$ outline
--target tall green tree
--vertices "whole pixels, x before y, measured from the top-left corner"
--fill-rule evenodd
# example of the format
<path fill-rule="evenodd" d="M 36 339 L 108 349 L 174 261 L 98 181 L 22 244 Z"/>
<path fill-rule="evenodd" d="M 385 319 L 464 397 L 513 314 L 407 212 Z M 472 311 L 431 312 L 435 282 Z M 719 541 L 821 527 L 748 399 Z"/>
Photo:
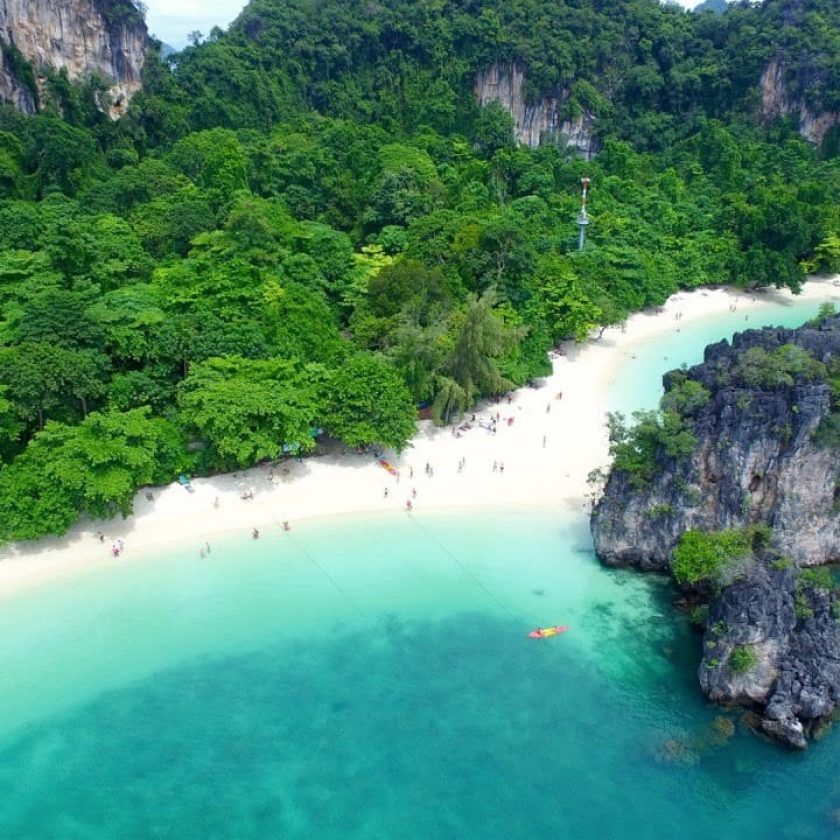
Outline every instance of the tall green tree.
<path fill-rule="evenodd" d="M 36 538 L 49 533 L 63 534 L 80 514 L 101 517 L 131 514 L 134 494 L 141 485 L 170 481 L 185 464 L 186 454 L 177 429 L 167 421 L 150 416 L 148 408 L 127 412 L 93 413 L 75 427 L 51 421 L 30 443 L 26 450 L 9 466 L 0 471 L 0 542 Z"/>
<path fill-rule="evenodd" d="M 247 466 L 262 460 L 279 458 L 283 451 L 308 452 L 314 447 L 313 431 L 322 416 L 326 378 L 324 369 L 315 364 L 303 366 L 296 362 L 277 359 L 259 360 L 232 357 L 211 359 L 194 365 L 179 389 L 178 399 L 181 420 L 188 429 L 193 429 L 211 446 L 215 456 L 211 461 L 217 466 Z"/>
<path fill-rule="evenodd" d="M 417 412 L 408 390 L 398 373 L 381 357 L 375 354 L 360 353 L 348 360 L 329 379 L 328 399 L 324 415 L 324 425 L 328 432 L 351 446 L 383 445 L 401 451 L 415 433 Z"/>
<path fill-rule="evenodd" d="M 468 404 L 472 404 L 478 396 L 504 393 L 512 387 L 512 383 L 500 373 L 497 360 L 517 339 L 522 337 L 524 331 L 507 328 L 493 310 L 497 300 L 495 290 L 489 289 L 479 297 L 473 294 L 469 296 L 457 329 L 454 345 L 447 366 L 452 378 L 468 397 Z"/>

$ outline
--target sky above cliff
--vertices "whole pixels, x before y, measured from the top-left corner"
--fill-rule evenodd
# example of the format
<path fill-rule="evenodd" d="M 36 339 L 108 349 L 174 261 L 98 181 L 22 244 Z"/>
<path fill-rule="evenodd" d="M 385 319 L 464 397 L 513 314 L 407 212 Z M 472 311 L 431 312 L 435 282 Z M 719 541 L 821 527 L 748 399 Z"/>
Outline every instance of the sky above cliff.
<path fill-rule="evenodd" d="M 181 0 L 177 3 L 173 3 L 169 0 L 145 0 L 148 8 L 147 21 L 150 33 L 171 46 L 178 48 L 186 45 L 189 32 L 198 31 L 206 36 L 215 25 L 225 29 L 233 21 L 246 4 L 243 0 Z"/>
<path fill-rule="evenodd" d="M 206 36 L 215 25 L 225 29 L 233 21 L 246 4 L 243 0 L 179 0 L 178 4 L 169 0 L 145 0 L 148 7 L 147 20 L 150 32 L 164 42 L 176 48 L 186 45 L 189 33 L 197 30 Z M 677 0 L 683 7 L 690 8 L 698 4 L 701 0 Z"/>

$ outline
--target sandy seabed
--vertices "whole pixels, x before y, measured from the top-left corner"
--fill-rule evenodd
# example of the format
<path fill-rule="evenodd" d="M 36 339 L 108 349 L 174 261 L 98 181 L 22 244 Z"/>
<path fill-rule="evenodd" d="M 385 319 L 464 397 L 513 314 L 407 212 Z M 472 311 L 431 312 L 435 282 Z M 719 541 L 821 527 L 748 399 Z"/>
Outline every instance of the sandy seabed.
<path fill-rule="evenodd" d="M 539 388 L 524 387 L 507 398 L 477 406 L 470 430 L 441 429 L 424 420 L 411 444 L 401 455 L 383 454 L 398 474 L 393 476 L 373 457 L 338 450 L 298 461 L 292 459 L 236 473 L 194 480 L 192 494 L 178 484 L 138 492 L 134 515 L 125 520 L 84 521 L 64 537 L 14 545 L 0 553 L 0 595 L 61 576 L 119 562 L 135 562 L 170 545 L 201 547 L 222 534 L 250 535 L 255 527 L 263 536 L 306 519 L 366 513 L 405 515 L 409 500 L 415 516 L 443 510 L 537 508 L 563 512 L 588 506 L 589 471 L 608 464 L 608 443 L 605 419 L 610 391 L 624 361 L 645 343 L 691 322 L 728 311 L 734 305 L 746 314 L 777 306 L 780 299 L 792 299 L 790 292 L 774 290 L 752 295 L 727 289 L 699 290 L 674 294 L 661 309 L 633 314 L 622 328 L 608 328 L 600 339 L 565 345 L 553 358 L 553 372 Z M 807 282 L 797 300 L 840 300 L 840 284 L 836 280 Z M 126 549 L 118 559 L 111 557 L 111 546 L 120 539 Z M 498 417 L 495 434 L 488 428 L 493 417 Z"/>

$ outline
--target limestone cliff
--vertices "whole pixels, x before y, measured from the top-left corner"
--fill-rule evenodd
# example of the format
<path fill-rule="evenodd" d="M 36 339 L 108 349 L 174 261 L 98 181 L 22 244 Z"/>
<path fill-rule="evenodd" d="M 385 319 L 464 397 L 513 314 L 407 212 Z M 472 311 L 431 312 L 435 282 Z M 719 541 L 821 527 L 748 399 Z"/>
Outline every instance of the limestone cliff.
<path fill-rule="evenodd" d="M 0 45 L 3 59 L 0 65 L 0 97 L 33 114 L 38 106 L 45 70 L 65 71 L 71 81 L 80 81 L 96 73 L 111 83 L 108 100 L 101 105 L 115 118 L 119 117 L 141 84 L 141 73 L 148 47 L 148 33 L 140 15 L 129 0 L 0 0 Z"/>
<path fill-rule="evenodd" d="M 527 101 L 524 91 L 525 73 L 519 65 L 502 65 L 494 64 L 479 73 L 475 79 L 474 94 L 479 105 L 484 106 L 497 101 L 513 118 L 517 140 L 524 145 L 535 147 L 544 141 L 553 139 L 564 142 L 589 160 L 598 150 L 598 143 L 594 135 L 595 116 L 587 111 L 574 118 L 564 117 L 563 112 L 567 100 L 566 96 L 554 97 L 544 97 L 533 103 Z"/>
<path fill-rule="evenodd" d="M 840 702 L 840 632 L 837 596 L 830 590 L 810 582 L 806 575 L 778 559 L 767 562 L 757 562 L 744 577 L 725 589 L 711 605 L 704 635 L 703 656 L 698 672 L 701 687 L 713 701 L 756 708 L 760 714 L 756 722 L 762 731 L 790 746 L 800 749 L 807 748 L 808 738 L 830 719 Z M 746 656 L 754 657 L 752 664 L 743 670 L 733 667 L 733 655 L 737 652 L 750 651 Z"/>
<path fill-rule="evenodd" d="M 840 316 L 824 323 L 824 328 L 768 329 L 737 334 L 731 347 L 725 341 L 707 348 L 704 364 L 688 371 L 685 377 L 701 384 L 711 395 L 708 403 L 690 421 L 697 443 L 692 456 L 684 458 L 659 457 L 654 478 L 643 492 L 634 490 L 633 476 L 613 470 L 602 499 L 593 512 L 593 531 L 599 555 L 609 564 L 667 570 L 673 548 L 687 529 L 720 530 L 764 522 L 773 528 L 773 546 L 800 565 L 814 565 L 840 559 L 840 517 L 835 509 L 835 484 L 840 475 L 840 460 L 834 448 L 817 446 L 811 436 L 830 409 L 830 387 L 824 380 L 798 380 L 779 388 L 748 387 L 730 374 L 750 347 L 772 350 L 795 342 L 818 359 L 840 357 Z M 668 389 L 684 375 L 680 371 L 665 376 Z"/>
<path fill-rule="evenodd" d="M 706 349 L 704 365 L 666 375 L 665 407 L 679 405 L 676 394 L 693 395 L 694 402 L 683 400 L 681 425 L 691 433 L 681 454 L 668 455 L 666 446 L 655 448 L 653 469 L 641 477 L 630 469 L 613 469 L 590 522 L 597 553 L 605 563 L 665 571 L 671 569 L 675 548 L 687 531 L 717 532 L 770 526 L 769 543 L 729 568 L 726 574 L 691 590 L 710 602 L 699 683 L 712 700 L 751 706 L 760 712 L 759 727 L 792 746 L 805 747 L 808 736 L 840 703 L 840 610 L 832 582 L 805 567 L 840 560 L 840 458 L 837 435 L 826 430 L 838 428 L 838 396 L 831 383 L 840 367 L 840 316 L 832 316 L 817 326 L 749 331 Z M 737 651 L 744 669 L 736 668 L 732 656 Z M 786 358 L 787 369 L 770 366 Z"/>
<path fill-rule="evenodd" d="M 808 106 L 804 98 L 790 94 L 785 63 L 780 58 L 773 58 L 762 74 L 760 82 L 761 96 L 761 117 L 766 121 L 793 115 L 797 118 L 800 133 L 804 138 L 817 145 L 821 145 L 829 131 L 840 123 L 840 115 L 832 112 L 824 113 L 816 112 Z"/>

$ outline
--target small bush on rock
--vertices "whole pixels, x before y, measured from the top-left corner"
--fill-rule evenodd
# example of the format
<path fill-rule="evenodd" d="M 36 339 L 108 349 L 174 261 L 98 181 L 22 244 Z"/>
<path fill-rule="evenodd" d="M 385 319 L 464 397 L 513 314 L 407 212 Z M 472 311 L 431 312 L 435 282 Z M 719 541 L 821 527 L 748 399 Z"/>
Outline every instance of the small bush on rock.
<path fill-rule="evenodd" d="M 716 583 L 721 580 L 726 569 L 734 561 L 751 555 L 752 540 L 749 530 L 714 532 L 704 532 L 696 530 L 688 530 L 682 537 L 673 554 L 672 571 L 677 582 L 682 585 L 695 585 L 707 582 Z"/>
<path fill-rule="evenodd" d="M 758 663 L 758 657 L 753 648 L 745 645 L 741 645 L 734 648 L 729 657 L 728 663 L 731 671 L 735 674 L 741 675 L 746 673 L 754 668 Z"/>

